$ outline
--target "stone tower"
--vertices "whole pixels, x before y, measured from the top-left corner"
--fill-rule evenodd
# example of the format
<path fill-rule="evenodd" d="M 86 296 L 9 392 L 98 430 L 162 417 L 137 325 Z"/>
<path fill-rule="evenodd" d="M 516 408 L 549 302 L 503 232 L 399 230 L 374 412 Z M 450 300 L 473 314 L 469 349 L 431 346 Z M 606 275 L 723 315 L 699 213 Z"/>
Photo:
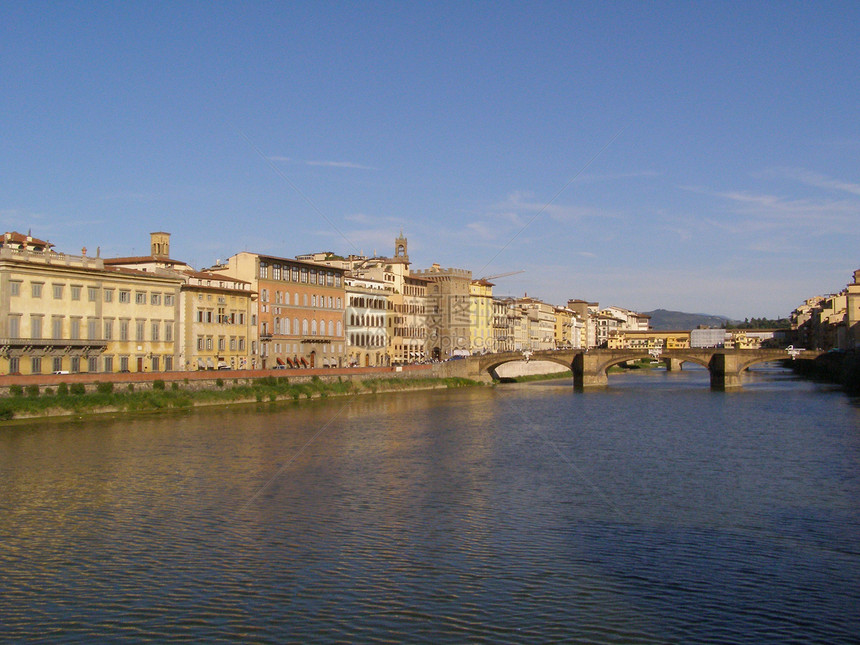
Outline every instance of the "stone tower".
<path fill-rule="evenodd" d="M 169 253 L 170 233 L 162 232 L 151 232 L 151 256 L 155 258 L 170 258 Z"/>
<path fill-rule="evenodd" d="M 395 243 L 395 250 L 394 259 L 403 261 L 408 263 L 407 242 L 407 238 L 403 236 L 403 233 L 401 229 L 400 236 L 396 238 Z"/>

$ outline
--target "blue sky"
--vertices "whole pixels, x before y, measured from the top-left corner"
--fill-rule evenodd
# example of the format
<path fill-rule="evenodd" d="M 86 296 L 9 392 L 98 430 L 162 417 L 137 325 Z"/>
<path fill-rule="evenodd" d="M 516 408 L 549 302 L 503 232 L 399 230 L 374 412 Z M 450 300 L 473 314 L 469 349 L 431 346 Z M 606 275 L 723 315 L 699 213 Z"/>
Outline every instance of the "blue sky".
<path fill-rule="evenodd" d="M 860 266 L 860 43 L 860 3 L 761 2 L 629 3 L 384 2 L 5 3 L 1 4 L 0 228 L 33 233 L 69 253 L 99 247 L 104 257 L 148 252 L 149 231 L 171 231 L 172 255 L 202 268 L 243 249 L 289 256 L 316 250 L 392 254 L 394 237 L 403 229 L 415 268 L 437 263 L 471 269 L 478 276 L 525 270 L 497 282 L 497 294 L 533 295 L 558 304 L 575 297 L 644 311 L 661 308 L 735 316 L 785 316 L 806 297 L 841 290 Z"/>

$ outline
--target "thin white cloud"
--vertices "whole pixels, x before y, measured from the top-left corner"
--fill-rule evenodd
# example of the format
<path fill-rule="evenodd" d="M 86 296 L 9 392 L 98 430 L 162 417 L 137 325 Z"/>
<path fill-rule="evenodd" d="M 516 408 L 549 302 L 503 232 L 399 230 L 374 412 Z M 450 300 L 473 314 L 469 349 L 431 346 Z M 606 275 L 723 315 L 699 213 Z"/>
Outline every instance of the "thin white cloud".
<path fill-rule="evenodd" d="M 312 160 L 299 161 L 289 157 L 283 156 L 269 156 L 270 161 L 280 162 L 297 163 L 309 166 L 319 167 L 342 168 L 364 170 L 378 170 L 378 168 L 349 161 Z"/>
<path fill-rule="evenodd" d="M 812 171 L 783 169 L 781 173 L 806 185 L 831 190 L 841 191 L 860 196 L 860 184 L 848 182 L 826 176 Z"/>

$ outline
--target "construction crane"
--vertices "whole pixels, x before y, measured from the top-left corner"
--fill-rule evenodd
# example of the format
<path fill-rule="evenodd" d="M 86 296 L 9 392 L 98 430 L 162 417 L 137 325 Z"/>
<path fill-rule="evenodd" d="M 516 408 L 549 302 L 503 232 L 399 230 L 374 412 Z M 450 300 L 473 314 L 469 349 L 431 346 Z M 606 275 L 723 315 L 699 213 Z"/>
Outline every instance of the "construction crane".
<path fill-rule="evenodd" d="M 484 277 L 477 279 L 483 281 L 489 281 L 493 279 L 496 279 L 518 274 L 526 272 L 524 270 L 520 270 L 514 271 Z"/>

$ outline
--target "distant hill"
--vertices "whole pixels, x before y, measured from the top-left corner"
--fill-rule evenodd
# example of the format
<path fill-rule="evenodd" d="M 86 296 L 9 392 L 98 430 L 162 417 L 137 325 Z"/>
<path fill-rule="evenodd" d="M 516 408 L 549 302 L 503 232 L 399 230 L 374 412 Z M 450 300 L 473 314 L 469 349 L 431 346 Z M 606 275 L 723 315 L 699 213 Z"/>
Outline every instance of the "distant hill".
<path fill-rule="evenodd" d="M 724 316 L 681 312 L 662 309 L 658 309 L 650 312 L 643 312 L 651 317 L 651 328 L 657 330 L 690 330 L 702 326 L 721 328 L 726 326 L 732 320 Z"/>

